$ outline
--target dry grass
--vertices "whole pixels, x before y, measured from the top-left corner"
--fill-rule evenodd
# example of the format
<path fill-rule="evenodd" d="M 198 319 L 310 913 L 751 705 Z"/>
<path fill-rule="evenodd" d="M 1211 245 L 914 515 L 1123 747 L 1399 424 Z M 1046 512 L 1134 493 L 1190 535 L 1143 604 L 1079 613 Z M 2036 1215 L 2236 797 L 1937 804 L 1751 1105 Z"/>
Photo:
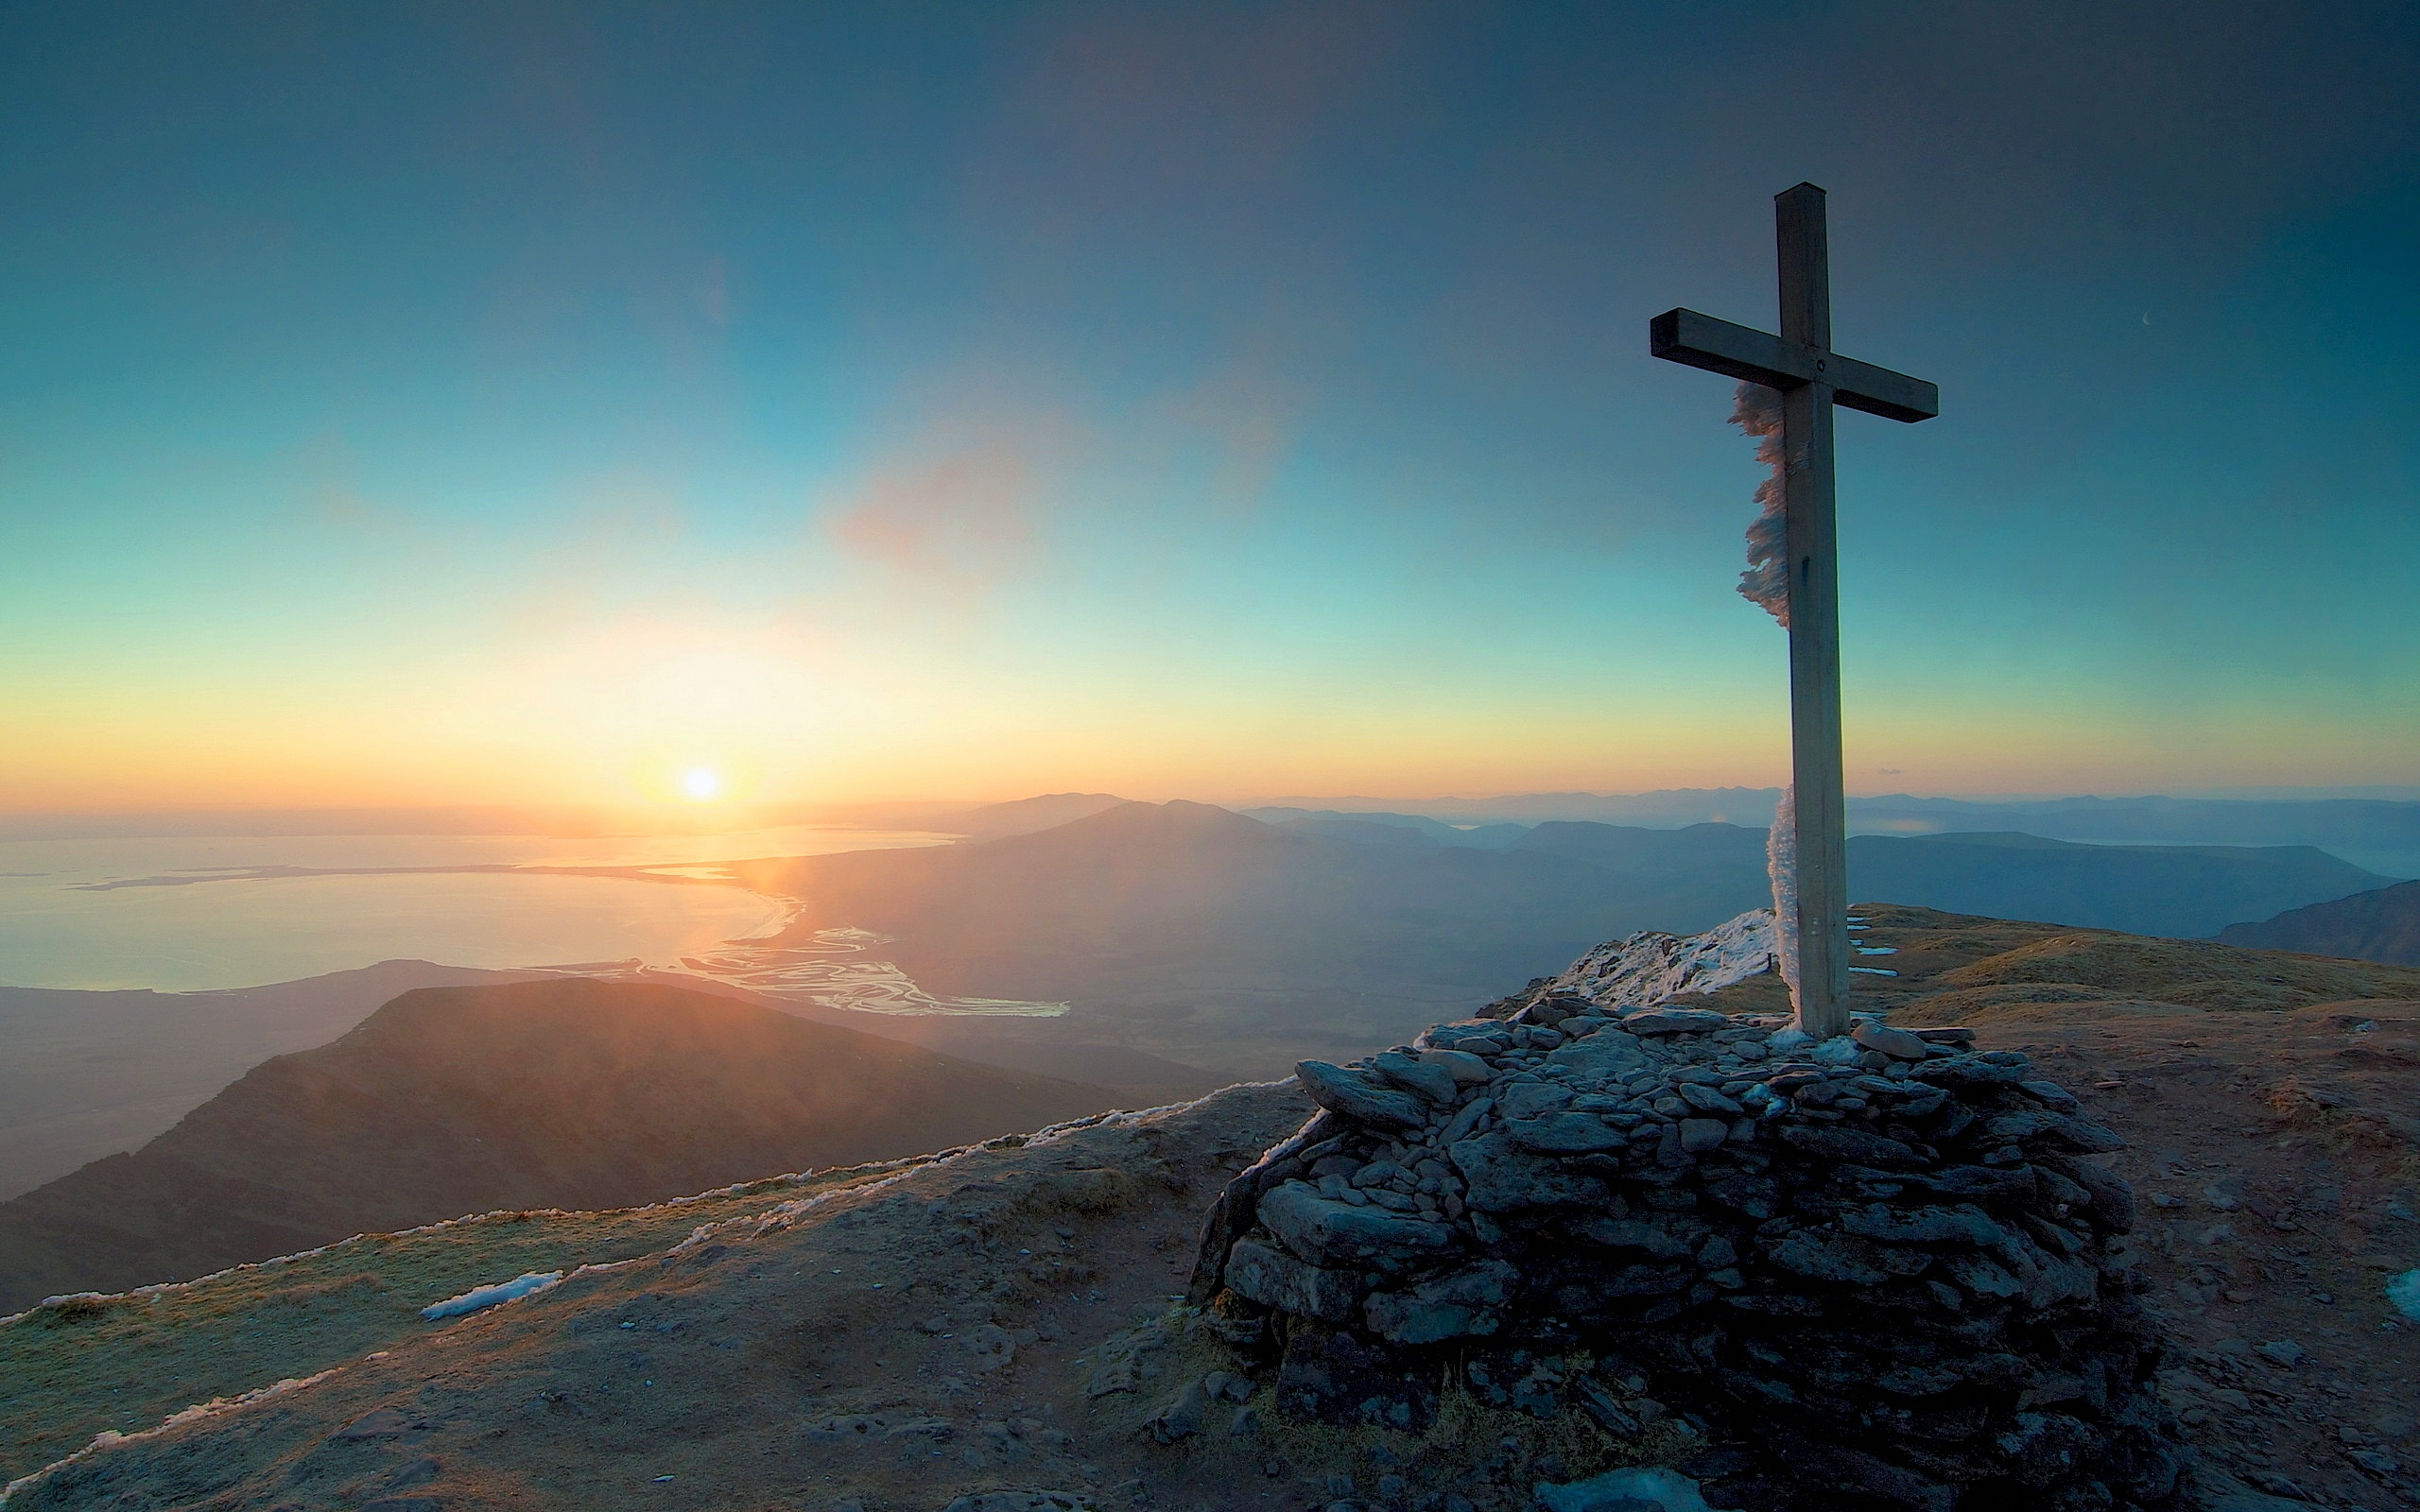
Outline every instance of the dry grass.
<path fill-rule="evenodd" d="M 2081 1014 L 2100 1020 L 2137 1015 L 2189 1017 L 2204 1010 L 2169 1003 L 2114 997 L 2105 990 L 2071 984 L 1963 988 L 1919 998 L 1893 1012 L 1892 1022 L 1907 1026 L 1962 1025 L 2014 1030 L 2069 1022 Z"/>
<path fill-rule="evenodd" d="M 473 1287 L 523 1274 L 633 1258 L 677 1243 L 698 1225 L 762 1211 L 773 1200 L 869 1177 L 858 1171 L 839 1171 L 805 1178 L 770 1180 L 682 1204 L 587 1213 L 504 1212 L 401 1234 L 363 1235 L 293 1261 L 238 1269 L 181 1287 L 102 1297 L 74 1297 L 33 1309 L 0 1329 L 0 1485 L 78 1449 L 102 1431 L 136 1432 L 182 1408 L 310 1374 L 440 1326 L 422 1321 L 418 1309 Z"/>
<path fill-rule="evenodd" d="M 2206 941 L 2186 941 L 2091 933 L 2070 933 L 2030 943 L 1942 973 L 1938 982 L 1948 989 L 2021 983 L 2100 988 L 2104 996 L 2223 1009 L 2284 1010 L 2334 1000 L 2401 997 L 2420 992 L 2420 970 L 2236 948 Z"/>
<path fill-rule="evenodd" d="M 1426 1431 L 1413 1433 L 1363 1424 L 1339 1425 L 1284 1420 L 1273 1413 L 1264 1414 L 1270 1447 L 1290 1465 L 1322 1472 L 1340 1470 L 1368 1481 L 1374 1465 L 1391 1461 L 1414 1489 L 1450 1489 L 1495 1484 L 1527 1486 L 1545 1479 L 1576 1480 L 1625 1466 L 1670 1463 L 1683 1457 L 1700 1442 L 1670 1418 L 1651 1427 L 1636 1438 L 1616 1438 L 1581 1411 L 1566 1409 L 1544 1419 L 1515 1409 L 1492 1406 L 1471 1391 L 1456 1371 L 1441 1374 L 1438 1414 Z"/>

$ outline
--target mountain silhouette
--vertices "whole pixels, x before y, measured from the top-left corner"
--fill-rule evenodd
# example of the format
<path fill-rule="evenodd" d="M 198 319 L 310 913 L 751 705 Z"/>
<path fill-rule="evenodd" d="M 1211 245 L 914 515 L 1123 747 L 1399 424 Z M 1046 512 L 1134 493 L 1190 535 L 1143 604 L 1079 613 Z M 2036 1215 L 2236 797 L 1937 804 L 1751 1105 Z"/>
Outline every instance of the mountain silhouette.
<path fill-rule="evenodd" d="M 753 862 L 734 868 L 753 886 L 800 901 L 792 939 L 848 925 L 887 936 L 879 949 L 928 991 L 1071 1003 L 1075 1011 L 1060 1020 L 926 1020 L 927 1043 L 994 1059 L 1008 1039 L 1047 1045 L 1090 1034 L 1231 1076 L 1279 1074 L 1293 1060 L 1408 1036 L 1446 1005 L 1482 999 L 1569 961 L 1595 942 L 1646 929 L 1689 934 L 1770 902 L 1763 830 L 1712 822 L 1673 830 L 1550 821 L 1499 845 L 1442 844 L 1420 827 L 1374 815 L 1316 816 L 1271 810 L 1272 824 L 1204 803 L 1124 803 L 1048 830 L 987 842 Z M 2382 879 L 2311 849 L 2090 847 L 2005 834 L 1852 838 L 1850 882 L 1858 896 L 2054 923 L 2205 938 L 2228 922 L 2375 886 Z"/>
<path fill-rule="evenodd" d="M 1062 1121 L 1113 1106 L 1115 1095 L 1076 1083 L 975 1064 L 716 995 L 649 985 L 553 979 L 507 985 L 415 990 L 394 999 L 335 1042 L 263 1062 L 139 1151 L 102 1159 L 0 1206 L 0 1312 L 55 1294 L 178 1280 L 342 1238 L 497 1209 L 596 1209 L 635 1205 L 782 1173 L 906 1156 Z"/>
<path fill-rule="evenodd" d="M 2231 924 L 2217 936 L 2225 943 L 2420 967 L 2420 881 L 2412 881 L 2286 911 L 2264 921 Z"/>
<path fill-rule="evenodd" d="M 323 1044 L 354 1027 L 380 1005 L 415 988 L 479 985 L 525 979 L 529 973 L 451 967 L 413 960 L 389 960 L 372 966 L 261 987 L 185 992 L 0 988 L 0 1200 L 17 1195 L 110 1153 L 131 1149 L 165 1130 L 251 1067 L 269 1057 Z"/>

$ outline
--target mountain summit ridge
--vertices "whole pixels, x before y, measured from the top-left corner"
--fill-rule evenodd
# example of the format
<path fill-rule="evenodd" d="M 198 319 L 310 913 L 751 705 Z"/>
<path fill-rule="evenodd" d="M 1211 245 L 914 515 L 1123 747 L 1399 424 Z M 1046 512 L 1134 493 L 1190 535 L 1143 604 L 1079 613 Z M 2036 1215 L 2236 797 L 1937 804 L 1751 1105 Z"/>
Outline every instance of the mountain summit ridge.
<path fill-rule="evenodd" d="M 537 1213 L 370 1239 L 182 1287 L 48 1306 L 0 1325 L 0 1471 L 28 1476 L 9 1506 L 78 1512 L 112 1497 L 189 1505 L 194 1486 L 230 1501 L 339 1505 L 392 1495 L 532 1509 L 760 1506 L 1302 1506 L 1390 1494 L 1386 1475 L 1450 1488 L 1491 1512 L 1530 1507 L 1536 1483 L 1587 1472 L 1574 1452 L 1689 1459 L 1700 1444 L 1651 1436 L 1604 1450 L 1605 1424 L 1571 1395 L 1550 1423 L 1516 1411 L 1464 1417 L 1462 1435 L 1377 1435 L 1396 1461 L 1373 1463 L 1368 1434 L 1328 1440 L 1280 1423 L 1288 1386 L 1258 1393 L 1205 1319 L 1169 1309 L 1216 1191 L 1299 1124 L 1309 1104 L 1291 1082 L 1231 1088 L 1181 1107 L 1105 1116 L 894 1165 L 750 1186 L 637 1214 Z M 2420 971 L 1864 904 L 1862 940 L 1901 975 L 1860 979 L 1897 1025 L 1972 1023 L 1986 1052 L 2018 1046 L 2130 1145 L 2112 1159 L 2141 1192 L 2136 1263 L 2184 1348 L 2160 1387 L 2185 1413 L 2215 1496 L 2284 1462 L 2324 1505 L 2376 1495 L 2335 1431 L 2354 1425 L 2380 1461 L 2404 1454 L 2420 1336 L 2369 1326 L 2390 1314 L 2383 1286 L 2404 1253 Z M 430 1321 L 421 1309 L 480 1285 L 560 1270 L 562 1285 L 466 1317 Z M 1764 974 L 1685 1002 L 1720 1014 L 1771 1012 L 1776 985 Z M 176 1409 L 216 1395 L 237 1400 L 287 1378 L 305 1383 L 199 1416 Z M 2330 1411 L 2312 1415 L 2287 1386 L 2323 1382 Z M 2274 1233 L 2308 1246 L 2284 1279 Z M 2273 1340 L 2296 1375 L 2243 1345 Z M 1662 957 L 1692 941 L 1627 941 Z"/>

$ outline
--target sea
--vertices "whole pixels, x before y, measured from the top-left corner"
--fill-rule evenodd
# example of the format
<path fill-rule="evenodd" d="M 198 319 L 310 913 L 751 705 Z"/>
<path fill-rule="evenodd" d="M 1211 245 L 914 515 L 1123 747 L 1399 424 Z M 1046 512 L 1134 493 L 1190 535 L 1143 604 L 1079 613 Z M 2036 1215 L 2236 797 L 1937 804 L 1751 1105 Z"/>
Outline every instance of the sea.
<path fill-rule="evenodd" d="M 0 987 L 208 990 L 289 981 L 400 958 L 491 969 L 560 968 L 610 976 L 672 971 L 726 980 L 778 997 L 874 1013 L 1063 1014 L 1065 1005 L 926 994 L 880 955 L 884 936 L 855 929 L 831 930 L 804 944 L 763 944 L 789 921 L 790 905 L 734 883 L 721 865 L 739 860 L 939 844 L 950 837 L 927 833 L 787 826 L 708 833 L 561 838 L 534 835 L 376 834 L 0 840 Z M 564 874 L 559 868 L 622 868 L 624 876 Z"/>

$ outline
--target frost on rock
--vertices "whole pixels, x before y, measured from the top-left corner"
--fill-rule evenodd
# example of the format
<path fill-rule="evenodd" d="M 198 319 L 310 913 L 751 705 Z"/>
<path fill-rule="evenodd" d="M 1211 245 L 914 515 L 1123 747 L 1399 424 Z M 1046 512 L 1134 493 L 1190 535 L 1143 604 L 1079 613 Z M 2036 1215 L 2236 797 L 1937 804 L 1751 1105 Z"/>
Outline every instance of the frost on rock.
<path fill-rule="evenodd" d="M 558 1270 L 544 1273 L 527 1273 L 511 1280 L 482 1286 L 421 1309 L 423 1319 L 435 1320 L 461 1315 L 523 1297 L 549 1288 L 563 1280 L 565 1272 Z"/>
<path fill-rule="evenodd" d="M 1586 952 L 1548 986 L 1547 990 L 1578 993 L 1608 1010 L 1648 1006 L 1678 997 L 1705 994 L 1758 975 L 1774 965 L 1776 946 L 1773 914 L 1767 909 L 1744 913 L 1706 933 L 1684 936 L 1659 932 L 1640 932 Z"/>

